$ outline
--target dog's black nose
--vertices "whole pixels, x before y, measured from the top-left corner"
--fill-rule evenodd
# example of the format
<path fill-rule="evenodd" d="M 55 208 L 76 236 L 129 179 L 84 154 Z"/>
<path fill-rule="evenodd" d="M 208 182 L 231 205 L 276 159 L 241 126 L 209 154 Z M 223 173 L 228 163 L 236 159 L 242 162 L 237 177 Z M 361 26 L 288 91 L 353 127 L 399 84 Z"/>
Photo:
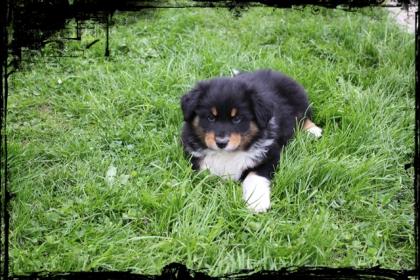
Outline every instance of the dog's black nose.
<path fill-rule="evenodd" d="M 229 141 L 229 138 L 228 137 L 224 137 L 222 138 L 216 137 L 216 145 L 221 149 L 225 148 L 227 145 Z"/>
<path fill-rule="evenodd" d="M 225 143 L 220 142 L 216 142 L 216 145 L 221 149 L 225 148 L 227 146 L 227 142 Z"/>

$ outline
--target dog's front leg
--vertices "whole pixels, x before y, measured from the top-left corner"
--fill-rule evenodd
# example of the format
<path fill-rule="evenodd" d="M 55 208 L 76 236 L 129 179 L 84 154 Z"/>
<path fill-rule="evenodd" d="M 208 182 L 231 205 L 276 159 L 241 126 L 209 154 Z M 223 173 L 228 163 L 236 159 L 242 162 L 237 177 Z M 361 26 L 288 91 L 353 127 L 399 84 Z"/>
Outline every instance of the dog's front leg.
<path fill-rule="evenodd" d="M 273 153 L 271 158 L 266 162 L 250 171 L 245 178 L 242 183 L 243 191 L 243 197 L 247 204 L 248 208 L 252 211 L 257 213 L 266 212 L 270 208 L 271 204 L 270 200 L 271 192 L 270 181 L 274 174 L 275 169 L 279 161 L 280 152 L 278 148 L 277 152 Z"/>
<path fill-rule="evenodd" d="M 263 176 L 258 175 L 258 173 L 254 172 L 250 172 L 245 179 L 242 184 L 243 188 L 243 197 L 246 202 L 249 209 L 257 213 L 266 212 L 270 207 L 270 180 Z"/>
<path fill-rule="evenodd" d="M 198 171 L 200 170 L 200 165 L 201 159 L 197 157 L 192 156 L 190 159 L 190 160 L 192 167 L 193 170 Z"/>

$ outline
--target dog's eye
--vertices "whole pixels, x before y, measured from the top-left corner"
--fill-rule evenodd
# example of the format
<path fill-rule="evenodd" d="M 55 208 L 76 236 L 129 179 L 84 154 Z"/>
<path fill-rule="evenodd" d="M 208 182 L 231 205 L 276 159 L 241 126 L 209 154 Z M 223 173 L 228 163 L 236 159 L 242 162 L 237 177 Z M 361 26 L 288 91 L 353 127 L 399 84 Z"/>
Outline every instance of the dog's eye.
<path fill-rule="evenodd" d="M 239 116 L 236 116 L 232 118 L 232 122 L 235 124 L 239 124 L 242 120 L 243 119 Z"/>
<path fill-rule="evenodd" d="M 207 117 L 208 121 L 213 122 L 217 119 L 216 118 L 214 115 L 210 115 Z"/>

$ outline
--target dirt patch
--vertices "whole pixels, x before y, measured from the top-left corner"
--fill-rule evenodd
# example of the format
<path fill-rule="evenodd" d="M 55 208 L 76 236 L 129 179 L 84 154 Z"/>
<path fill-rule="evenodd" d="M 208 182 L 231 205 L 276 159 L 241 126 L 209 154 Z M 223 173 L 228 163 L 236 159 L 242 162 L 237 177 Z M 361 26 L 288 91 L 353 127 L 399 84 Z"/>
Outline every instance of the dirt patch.
<path fill-rule="evenodd" d="M 391 8 L 387 8 L 390 13 L 390 17 L 394 18 L 397 23 L 406 31 L 412 34 L 416 33 L 415 32 L 415 13 L 417 10 L 417 5 L 410 5 L 407 10 L 403 9 L 400 7 Z M 398 3 L 394 1 L 390 1 L 389 4 L 391 5 L 395 5 Z"/>

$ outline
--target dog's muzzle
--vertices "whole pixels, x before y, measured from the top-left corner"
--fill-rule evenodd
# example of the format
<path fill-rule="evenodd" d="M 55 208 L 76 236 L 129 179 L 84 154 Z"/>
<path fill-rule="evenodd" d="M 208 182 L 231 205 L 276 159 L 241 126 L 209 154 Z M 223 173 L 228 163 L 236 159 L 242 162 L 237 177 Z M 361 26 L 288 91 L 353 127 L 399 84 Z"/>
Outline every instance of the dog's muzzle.
<path fill-rule="evenodd" d="M 229 137 L 216 137 L 216 144 L 218 148 L 222 149 L 226 147 L 229 141 Z"/>

